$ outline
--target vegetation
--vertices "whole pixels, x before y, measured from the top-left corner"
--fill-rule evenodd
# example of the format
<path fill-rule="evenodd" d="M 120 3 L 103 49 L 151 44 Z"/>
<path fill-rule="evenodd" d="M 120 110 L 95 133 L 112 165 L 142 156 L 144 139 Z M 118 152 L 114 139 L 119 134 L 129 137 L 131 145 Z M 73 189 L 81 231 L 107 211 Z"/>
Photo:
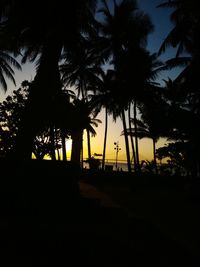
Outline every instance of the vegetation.
<path fill-rule="evenodd" d="M 100 122 L 96 117 L 101 110 L 105 108 L 105 127 L 104 144 L 102 150 L 102 171 L 105 167 L 108 121 L 108 115 L 112 115 L 114 119 L 120 117 L 122 121 L 126 152 L 128 171 L 132 173 L 131 159 L 133 159 L 135 173 L 142 171 L 143 166 L 140 161 L 138 139 L 146 137 L 153 139 L 153 171 L 157 174 L 162 172 L 158 165 L 158 160 L 167 159 L 169 163 L 182 172 L 191 175 L 199 175 L 200 163 L 199 152 L 200 148 L 199 131 L 200 113 L 199 82 L 200 42 L 199 35 L 200 27 L 199 6 L 196 1 L 176 0 L 167 1 L 160 4 L 158 8 L 168 8 L 172 10 L 170 18 L 174 26 L 161 45 L 157 54 L 151 54 L 147 49 L 147 37 L 153 30 L 153 25 L 148 15 L 138 9 L 136 0 L 108 1 L 104 0 L 98 1 L 92 0 L 84 1 L 74 0 L 66 10 L 60 0 L 55 6 L 52 2 L 47 5 L 36 0 L 31 10 L 25 1 L 3 1 L 0 6 L 0 83 L 3 90 L 7 90 L 7 78 L 11 79 L 15 84 L 13 68 L 21 69 L 19 64 L 14 57 L 21 55 L 23 64 L 28 60 L 36 63 L 37 71 L 34 80 L 30 83 L 26 82 L 0 105 L 0 145 L 1 157 L 30 159 L 33 152 L 37 159 L 43 159 L 47 153 L 53 160 L 60 159 L 60 149 L 62 148 L 63 161 L 67 161 L 65 142 L 68 137 L 72 138 L 72 147 L 71 160 L 78 165 L 82 162 L 82 139 L 84 128 L 87 132 L 88 146 L 88 161 L 91 165 L 94 160 L 91 155 L 90 134 L 94 135 L 95 131 L 92 125 L 96 126 Z M 161 71 L 174 68 L 181 65 L 182 70 L 176 79 L 166 81 L 164 86 L 157 84 L 157 78 Z M 159 57 L 169 46 L 177 49 L 176 57 L 171 59 L 164 63 L 160 62 Z M 162 137 L 167 138 L 170 143 L 164 147 L 156 150 L 156 141 Z M 70 91 L 72 87 L 76 88 L 76 93 Z"/>

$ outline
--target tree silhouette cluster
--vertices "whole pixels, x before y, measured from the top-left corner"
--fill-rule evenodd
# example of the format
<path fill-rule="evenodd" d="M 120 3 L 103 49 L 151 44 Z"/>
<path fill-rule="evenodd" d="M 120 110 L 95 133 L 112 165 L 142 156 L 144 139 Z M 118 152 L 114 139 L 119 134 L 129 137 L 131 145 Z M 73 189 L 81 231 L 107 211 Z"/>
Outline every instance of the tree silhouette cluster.
<path fill-rule="evenodd" d="M 63 159 L 66 161 L 65 138 L 70 135 L 72 139 L 72 160 L 79 165 L 81 160 L 83 130 L 87 129 L 88 149 L 88 161 L 92 159 L 91 154 L 90 135 L 95 133 L 92 123 L 96 126 L 99 121 L 95 118 L 103 107 L 105 111 L 105 132 L 102 161 L 102 169 L 105 168 L 106 147 L 108 115 L 112 115 L 115 120 L 119 116 L 122 120 L 127 159 L 128 171 L 132 172 L 132 160 L 134 164 L 134 172 L 141 172 L 141 166 L 138 139 L 146 137 L 153 139 L 153 150 L 154 158 L 152 164 L 154 172 L 158 174 L 157 159 L 169 158 L 171 163 L 191 174 L 198 175 L 200 159 L 198 153 L 200 146 L 198 124 L 200 119 L 198 77 L 199 72 L 200 30 L 199 8 L 196 0 L 171 0 L 160 4 L 158 8 L 172 8 L 171 17 L 174 26 L 162 44 L 157 54 L 151 54 L 147 49 L 147 37 L 154 30 L 149 16 L 138 9 L 137 2 L 133 0 L 109 1 L 103 0 L 99 1 L 91 0 L 84 1 L 74 0 L 65 9 L 62 2 L 58 1 L 55 5 L 51 0 L 47 5 L 45 1 L 34 1 L 31 10 L 26 1 L 4 1 L 0 6 L 0 33 L 1 37 L 0 50 L 0 81 L 5 91 L 6 85 L 5 76 L 14 80 L 12 67 L 21 67 L 12 56 L 22 55 L 22 64 L 28 60 L 36 63 L 37 69 L 35 78 L 29 87 L 29 92 L 23 112 L 14 114 L 12 118 L 5 117 L 5 105 L 15 105 L 14 100 L 20 92 L 9 98 L 1 106 L 1 135 L 4 144 L 2 150 L 7 152 L 11 158 L 29 159 L 35 148 L 35 141 L 42 132 L 48 133 L 50 148 L 49 154 L 55 160 L 55 149 L 63 148 Z M 182 71 L 176 79 L 165 81 L 165 86 L 161 87 L 156 81 L 160 72 L 178 66 L 183 66 Z M 163 63 L 159 60 L 159 56 L 170 46 L 178 49 L 175 57 Z M 160 137 L 168 138 L 171 142 L 163 148 L 156 149 L 156 143 Z M 77 95 L 73 101 L 67 89 L 73 86 L 77 90 Z M 12 120 L 7 128 L 2 124 L 7 120 Z M 9 130 L 11 134 L 8 139 L 2 136 L 8 134 Z"/>
<path fill-rule="evenodd" d="M 0 105 L 0 149 L 1 157 L 7 157 L 12 150 L 15 144 L 15 140 L 20 123 L 20 119 L 22 118 L 26 104 L 29 92 L 29 88 L 30 84 L 28 81 L 24 81 L 19 89 L 13 91 L 12 95 L 8 96 Z M 44 129 L 38 133 L 34 140 L 33 153 L 35 157 L 39 160 L 43 159 L 45 155 L 50 155 L 51 149 L 51 144 L 49 136 L 49 129 Z"/>

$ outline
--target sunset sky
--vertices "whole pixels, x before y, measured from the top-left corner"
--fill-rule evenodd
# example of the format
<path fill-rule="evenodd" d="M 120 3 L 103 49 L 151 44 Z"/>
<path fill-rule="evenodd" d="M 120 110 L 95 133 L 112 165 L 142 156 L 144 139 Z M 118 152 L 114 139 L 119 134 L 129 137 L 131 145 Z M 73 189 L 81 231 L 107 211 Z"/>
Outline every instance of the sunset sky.
<path fill-rule="evenodd" d="M 149 37 L 148 48 L 152 53 L 157 52 L 164 38 L 165 38 L 171 27 L 171 23 L 169 21 L 169 11 L 165 9 L 157 8 L 156 7 L 159 3 L 164 2 L 161 0 L 138 0 L 138 4 L 141 10 L 142 10 L 149 14 L 155 27 L 154 31 Z M 119 145 L 121 149 L 119 153 L 119 160 L 126 160 L 125 152 L 124 137 L 120 135 L 122 130 L 122 125 L 119 118 L 114 124 L 112 117 L 109 118 L 108 131 L 107 148 L 106 159 L 115 159 L 116 153 L 114 149 L 114 142 L 119 141 Z M 99 114 L 98 119 L 102 120 L 102 123 L 96 128 L 97 136 L 91 140 L 92 154 L 96 153 L 101 154 L 103 150 L 104 126 L 104 110 Z M 16 88 L 18 88 L 23 80 L 33 80 L 35 73 L 34 69 L 34 65 L 29 63 L 22 66 L 22 72 L 16 71 L 16 81 L 17 85 Z M 143 139 L 140 143 L 139 150 L 140 148 L 140 159 L 146 159 L 151 160 L 153 155 L 152 152 L 152 141 L 147 139 Z M 159 78 L 158 80 L 161 84 L 163 79 L 167 79 L 167 77 L 173 78 L 177 75 L 179 70 L 178 69 L 172 72 L 164 72 Z M 4 99 L 13 89 L 15 89 L 13 85 L 8 81 L 8 91 L 6 94 L 0 89 L 0 99 Z M 162 60 L 172 57 L 174 53 L 173 49 L 169 49 L 165 55 L 161 56 Z M 87 139 L 85 134 L 84 137 L 84 157 L 87 157 L 86 148 L 86 143 Z M 157 143 L 157 147 L 163 145 L 166 141 L 162 139 Z"/>

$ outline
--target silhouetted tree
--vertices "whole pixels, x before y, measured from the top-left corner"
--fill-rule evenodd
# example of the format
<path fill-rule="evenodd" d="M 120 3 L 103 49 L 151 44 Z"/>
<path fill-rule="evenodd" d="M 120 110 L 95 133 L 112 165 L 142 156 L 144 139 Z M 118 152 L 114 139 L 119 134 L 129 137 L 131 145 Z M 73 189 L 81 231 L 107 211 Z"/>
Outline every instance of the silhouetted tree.
<path fill-rule="evenodd" d="M 161 46 L 160 53 L 165 52 L 166 48 L 171 46 L 177 48 L 177 52 L 176 57 L 171 59 L 166 62 L 166 68 L 170 69 L 177 66 L 183 66 L 184 68 L 180 74 L 171 84 L 171 88 L 173 87 L 174 93 L 171 89 L 171 96 L 179 97 L 171 106 L 170 111 L 173 111 L 175 115 L 171 116 L 174 132 L 179 133 L 181 139 L 185 135 L 185 139 L 190 143 L 190 147 L 193 148 L 193 153 L 190 153 L 194 163 L 193 169 L 199 169 L 200 160 L 198 151 L 200 147 L 199 138 L 199 132 L 196 127 L 200 122 L 200 113 L 199 82 L 200 56 L 199 58 L 200 46 L 200 40 L 199 36 L 200 26 L 200 10 L 197 1 L 175 0 L 171 1 L 167 1 L 159 6 L 161 7 L 168 8 L 172 8 L 171 16 L 170 17 L 174 26 L 172 30 L 171 30 Z M 181 113 L 186 116 L 185 122 L 184 122 L 187 127 L 183 127 L 177 119 Z M 191 122 L 196 122 L 192 126 Z M 179 98 L 182 93 L 182 99 Z M 174 124 L 176 119 L 176 125 Z"/>
<path fill-rule="evenodd" d="M 151 138 L 153 142 L 153 157 L 154 167 L 157 175 L 157 171 L 156 154 L 156 143 L 161 135 L 159 131 L 159 126 L 157 123 L 157 131 L 155 131 L 155 126 L 156 120 L 154 124 L 154 129 L 152 124 L 148 124 L 150 125 L 144 123 L 140 120 L 136 120 L 136 121 L 133 125 L 135 126 L 137 123 L 137 128 L 134 127 L 130 129 L 130 128 L 127 129 L 127 133 L 129 136 L 133 136 L 137 135 L 137 138 L 141 139 L 144 138 Z M 124 133 L 125 132 L 122 132 L 122 136 Z"/>
<path fill-rule="evenodd" d="M 121 116 L 123 125 L 126 149 L 128 169 L 130 173 L 131 167 L 128 137 L 126 133 L 127 126 L 126 128 L 125 110 L 128 106 L 128 104 L 133 98 L 134 93 L 132 91 L 130 94 L 131 89 L 126 81 L 127 75 L 124 68 L 127 63 L 126 59 L 128 58 L 127 51 L 134 51 L 136 55 L 139 48 L 145 45 L 146 41 L 147 34 L 152 30 L 152 24 L 151 24 L 148 16 L 141 12 L 137 11 L 136 1 L 131 0 L 127 1 L 124 0 L 117 3 L 117 1 L 113 1 L 114 6 L 112 12 L 106 1 L 102 1 L 103 5 L 102 9 L 100 11 L 103 15 L 103 21 L 100 25 L 101 34 L 100 35 L 99 44 L 103 56 L 108 59 L 110 55 L 110 59 L 116 73 L 116 89 L 114 93 L 115 95 L 115 102 L 118 106 L 118 110 L 122 110 L 117 114 Z"/>
<path fill-rule="evenodd" d="M 13 91 L 12 95 L 7 96 L 7 97 L 0 105 L 0 149 L 2 157 L 7 157 L 9 153 L 13 148 L 15 144 L 15 140 L 19 127 L 20 121 L 23 115 L 29 92 L 29 87 L 30 83 L 27 81 L 22 81 L 22 87 L 17 90 Z M 44 129 L 38 132 L 34 140 L 33 150 L 32 151 L 37 159 L 43 159 L 45 155 L 50 154 L 50 150 L 51 146 L 49 138 L 49 129 Z"/>
<path fill-rule="evenodd" d="M 65 85 L 69 86 L 73 86 L 78 92 L 78 98 L 81 94 L 81 98 L 86 102 L 88 101 L 88 84 L 94 84 L 97 78 L 96 74 L 98 74 L 100 70 L 99 65 L 99 58 L 94 55 L 91 51 L 89 46 L 89 42 L 86 42 L 86 41 L 79 44 L 79 48 L 77 51 L 77 53 L 73 53 L 69 55 L 69 53 L 66 54 L 66 59 L 64 63 L 60 67 L 61 72 L 62 76 L 62 81 Z M 91 156 L 91 151 L 90 134 L 88 129 L 86 129 L 87 133 L 88 151 L 88 157 L 90 160 Z"/>
<path fill-rule="evenodd" d="M 156 79 L 159 72 L 162 64 L 157 58 L 157 54 L 151 54 L 143 48 L 138 47 L 137 49 L 131 47 L 124 56 L 124 58 L 122 62 L 123 64 L 121 80 L 123 79 L 125 80 L 124 85 L 131 89 L 133 82 L 132 76 L 133 78 L 135 74 L 137 74 L 134 80 L 134 91 L 129 91 L 126 95 L 127 99 L 131 105 L 132 102 L 133 110 L 133 123 L 137 121 L 138 107 L 142 104 L 147 103 L 151 101 L 151 94 L 154 94 L 157 84 L 153 81 Z M 134 126 L 135 130 L 135 171 L 140 171 L 140 165 L 138 149 L 137 126 L 136 122 Z M 131 113 L 129 112 L 129 113 L 131 117 Z"/>
<path fill-rule="evenodd" d="M 185 167 L 188 171 L 194 175 L 196 175 L 199 167 L 199 142 L 198 138 L 199 134 L 199 129 L 194 126 L 199 124 L 198 105 L 198 100 L 195 94 L 183 89 L 182 84 L 180 84 L 170 80 L 166 82 L 167 87 L 164 90 L 164 98 L 168 105 L 167 116 L 165 116 L 165 121 L 168 126 L 168 139 L 171 141 L 184 144 L 181 149 L 183 150 L 183 147 L 185 147 L 185 152 L 187 163 Z M 179 147 L 181 145 L 176 145 Z M 187 148 L 190 147 L 190 149 Z"/>
<path fill-rule="evenodd" d="M 108 122 L 108 115 L 114 115 L 114 119 L 116 119 L 115 115 L 114 103 L 112 100 L 113 93 L 113 89 L 115 85 L 114 79 L 115 75 L 115 73 L 113 70 L 109 70 L 105 71 L 102 69 L 94 83 L 91 84 L 93 90 L 95 94 L 91 96 L 90 95 L 94 108 L 94 113 L 97 115 L 101 110 L 103 107 L 105 110 L 105 122 L 104 141 L 103 148 L 102 165 L 102 169 L 103 171 L 105 167 L 106 147 L 107 140 Z"/>
<path fill-rule="evenodd" d="M 17 138 L 15 149 L 12 155 L 21 158 L 30 158 L 30 154 L 33 144 L 33 139 L 36 134 L 38 128 L 45 124 L 50 124 L 49 110 L 53 109 L 54 104 L 54 100 L 61 91 L 61 85 L 58 64 L 63 51 L 74 51 L 77 43 L 84 38 L 85 38 L 90 30 L 92 31 L 93 15 L 95 9 L 96 1 L 92 0 L 82 1 L 76 0 L 70 3 L 67 9 L 65 9 L 61 0 L 56 3 L 52 2 L 47 3 L 36 0 L 31 7 L 25 0 L 19 1 L 4 1 L 1 5 L 0 13 L 5 17 L 4 22 L 4 32 L 12 37 L 18 47 L 22 49 L 24 63 L 27 59 L 34 61 L 37 57 L 37 72 L 31 90 L 25 114 L 22 119 Z M 35 15 L 37 13 L 37 20 Z"/>
<path fill-rule="evenodd" d="M 189 173 L 190 166 L 188 166 L 189 160 L 188 162 L 188 157 L 190 148 L 188 143 L 186 142 L 172 142 L 174 143 L 169 143 L 163 147 L 158 148 L 156 151 L 157 158 L 162 159 L 167 159 L 167 163 L 164 166 L 166 165 L 165 169 L 169 166 L 171 170 L 173 167 L 173 171 L 171 171 L 171 175 L 172 174 L 178 173 L 179 175 L 186 174 L 188 175 Z M 164 168 L 161 168 L 161 172 L 162 170 Z"/>
<path fill-rule="evenodd" d="M 71 161 L 75 163 L 79 166 L 80 166 L 80 157 L 82 149 L 82 146 L 83 130 L 87 128 L 94 137 L 97 134 L 92 126 L 93 126 L 97 127 L 99 122 L 101 122 L 100 120 L 93 118 L 90 117 L 91 113 L 91 108 L 88 101 L 87 103 L 83 100 L 76 99 L 73 104 L 73 108 L 72 111 L 73 117 L 71 117 L 70 126 L 70 130 L 69 132 L 71 136 L 72 140 L 72 146 Z"/>

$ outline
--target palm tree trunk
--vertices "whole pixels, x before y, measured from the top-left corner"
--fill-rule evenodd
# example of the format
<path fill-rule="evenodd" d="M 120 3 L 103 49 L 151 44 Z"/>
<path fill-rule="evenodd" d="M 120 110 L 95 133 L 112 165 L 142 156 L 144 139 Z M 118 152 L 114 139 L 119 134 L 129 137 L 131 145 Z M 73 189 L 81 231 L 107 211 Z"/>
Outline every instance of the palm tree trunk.
<path fill-rule="evenodd" d="M 81 148 L 81 167 L 82 171 L 84 167 L 84 157 L 83 144 L 83 133 L 82 135 Z"/>
<path fill-rule="evenodd" d="M 71 158 L 71 162 L 75 163 L 76 165 L 80 167 L 81 154 L 82 148 L 82 139 L 83 131 L 82 130 L 72 133 L 72 147 Z"/>
<path fill-rule="evenodd" d="M 158 173 L 157 165 L 156 154 L 156 141 L 154 137 L 153 140 L 153 150 L 154 164 L 156 176 Z"/>
<path fill-rule="evenodd" d="M 61 134 L 62 144 L 62 148 L 63 160 L 65 163 L 67 161 L 66 150 L 65 135 L 64 131 L 62 129 Z"/>
<path fill-rule="evenodd" d="M 58 140 L 58 133 L 56 129 L 55 130 L 55 146 L 56 148 L 58 161 L 60 161 L 61 160 L 60 155 L 59 147 Z"/>
<path fill-rule="evenodd" d="M 61 160 L 60 155 L 59 148 L 55 149 L 57 150 L 57 154 L 58 160 L 59 162 Z"/>
<path fill-rule="evenodd" d="M 140 173 L 140 168 L 139 153 L 138 141 L 137 126 L 137 103 L 135 99 L 134 104 L 134 120 L 135 136 L 135 145 L 136 159 L 137 169 Z"/>
<path fill-rule="evenodd" d="M 86 90 L 83 89 L 86 89 L 86 86 L 84 81 L 80 81 L 80 89 L 82 96 L 83 101 L 84 101 L 86 104 L 88 100 L 87 98 L 87 94 Z M 89 164 L 90 166 L 91 158 L 91 147 L 90 134 L 89 129 L 86 129 L 87 135 L 87 139 L 88 155 Z"/>
<path fill-rule="evenodd" d="M 106 150 L 107 136 L 108 121 L 108 115 L 107 108 L 105 108 L 105 125 L 104 140 L 103 152 L 102 165 L 102 170 L 106 169 L 105 168 L 105 160 Z"/>
<path fill-rule="evenodd" d="M 50 133 L 51 147 L 51 158 L 54 162 L 56 160 L 55 151 L 55 141 L 54 128 L 52 125 L 50 128 Z"/>
<path fill-rule="evenodd" d="M 90 136 L 90 132 L 88 128 L 86 128 L 87 136 L 87 140 L 88 154 L 89 164 L 90 166 L 91 158 L 91 143 Z M 84 90 L 82 93 L 82 96 L 84 100 L 84 102 L 87 102 L 87 96 L 84 95 Z"/>
<path fill-rule="evenodd" d="M 137 171 L 137 165 L 136 156 L 134 143 L 133 138 L 133 136 L 131 124 L 131 104 L 129 104 L 128 111 L 129 127 L 130 137 L 132 149 L 134 164 L 134 168 L 136 174 Z"/>
<path fill-rule="evenodd" d="M 126 152 L 127 160 L 128 172 L 131 172 L 131 168 L 130 153 L 129 146 L 128 137 L 126 125 L 125 112 L 123 109 L 121 113 L 122 115 L 122 120 L 124 133 L 125 141 Z"/>
<path fill-rule="evenodd" d="M 88 152 L 88 157 L 90 163 L 91 155 L 91 147 L 90 134 L 89 129 L 86 129 L 87 134 L 87 138 Z"/>

